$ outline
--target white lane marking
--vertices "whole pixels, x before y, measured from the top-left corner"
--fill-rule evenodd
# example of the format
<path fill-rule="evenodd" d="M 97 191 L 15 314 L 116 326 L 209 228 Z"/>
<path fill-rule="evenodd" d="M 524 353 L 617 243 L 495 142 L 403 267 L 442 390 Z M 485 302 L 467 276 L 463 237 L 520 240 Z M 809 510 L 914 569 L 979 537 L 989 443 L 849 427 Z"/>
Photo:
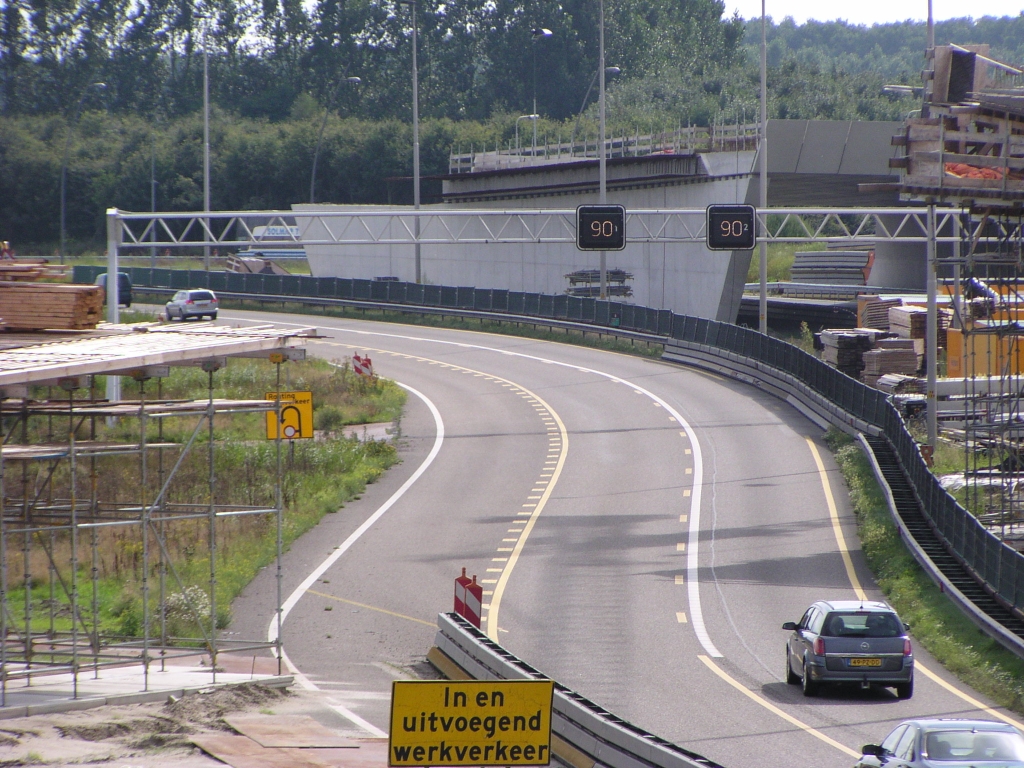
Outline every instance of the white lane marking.
<path fill-rule="evenodd" d="M 613 382 L 630 386 L 636 392 L 647 396 L 664 407 L 672 417 L 676 418 L 689 440 L 693 451 L 693 473 L 687 555 L 688 600 L 690 612 L 690 622 L 699 641 L 707 654 L 714 659 L 723 657 L 710 638 L 703 619 L 699 590 L 699 541 L 701 502 L 703 483 L 703 458 L 696 434 L 690 425 L 677 410 L 662 398 L 642 387 L 610 373 L 529 354 L 499 349 L 482 345 L 462 343 L 416 336 L 320 325 L 316 327 L 335 332 L 440 344 L 503 354 L 548 364 L 552 364 L 603 377 Z M 276 325 L 303 327 L 312 325 L 274 321 Z M 233 318 L 251 323 L 264 322 L 249 320 L 245 318 Z"/>
<path fill-rule="evenodd" d="M 291 611 L 301 598 L 334 563 L 378 520 L 399 500 L 424 473 L 439 453 L 444 440 L 444 425 L 439 411 L 432 401 L 419 391 L 406 385 L 396 382 L 404 389 L 416 396 L 426 404 L 434 419 L 436 433 L 434 443 L 426 458 L 405 483 L 349 536 L 346 540 L 309 574 L 306 578 L 289 596 L 282 605 L 280 621 L 282 625 Z M 338 703 L 331 703 L 331 707 L 358 726 L 378 737 L 386 737 L 387 734 Z M 291 672 L 295 675 L 301 687 L 310 690 L 319 690 L 315 684 L 299 671 L 282 647 L 282 659 Z M 276 616 L 271 622 L 268 629 L 268 642 L 276 642 L 278 635 L 278 622 Z"/>

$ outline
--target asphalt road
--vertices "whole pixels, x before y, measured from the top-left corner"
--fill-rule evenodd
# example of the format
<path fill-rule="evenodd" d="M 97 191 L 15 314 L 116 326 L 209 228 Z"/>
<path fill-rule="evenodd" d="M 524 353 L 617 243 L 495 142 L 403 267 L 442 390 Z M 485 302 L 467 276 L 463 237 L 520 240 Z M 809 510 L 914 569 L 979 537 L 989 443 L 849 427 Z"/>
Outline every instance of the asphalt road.
<path fill-rule="evenodd" d="M 817 427 L 787 405 L 751 387 L 679 365 L 535 340 L 392 324 L 224 311 L 222 322 L 270 321 L 318 325 L 326 338 L 310 344 L 310 353 L 333 359 L 368 352 L 378 373 L 413 389 L 401 426 L 402 464 L 293 546 L 287 557 L 283 594 L 288 595 L 328 557 L 337 558 L 293 605 L 283 627 L 287 654 L 311 685 L 329 691 L 339 711 L 378 735 L 387 730 L 390 682 L 423 672 L 437 612 L 451 610 L 453 580 L 463 565 L 485 583 L 485 630 L 514 654 L 625 719 L 732 768 L 772 765 L 850 766 L 864 743 L 876 743 L 900 720 L 915 716 L 999 717 L 980 695 L 961 686 L 919 647 L 915 698 L 899 702 L 891 692 L 834 691 L 810 700 L 784 681 L 784 621 L 795 620 L 816 599 L 882 598 L 863 561 L 844 485 Z M 234 605 L 236 633 L 265 636 L 273 617 L 274 575 L 268 568 Z M 405 484 L 406 488 L 355 541 L 344 542 Z"/>

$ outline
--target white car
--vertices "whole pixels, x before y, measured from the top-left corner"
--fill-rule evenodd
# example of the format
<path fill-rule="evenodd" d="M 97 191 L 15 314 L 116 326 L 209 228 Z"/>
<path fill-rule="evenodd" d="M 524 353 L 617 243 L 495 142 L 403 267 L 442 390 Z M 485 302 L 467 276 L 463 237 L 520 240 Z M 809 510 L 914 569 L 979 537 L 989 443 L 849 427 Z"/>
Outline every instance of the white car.
<path fill-rule="evenodd" d="M 166 316 L 169 321 L 177 318 L 183 321 L 189 318 L 200 318 L 207 316 L 212 320 L 217 320 L 218 300 L 212 291 L 204 289 L 191 289 L 176 292 L 170 301 L 166 302 L 165 309 Z"/>

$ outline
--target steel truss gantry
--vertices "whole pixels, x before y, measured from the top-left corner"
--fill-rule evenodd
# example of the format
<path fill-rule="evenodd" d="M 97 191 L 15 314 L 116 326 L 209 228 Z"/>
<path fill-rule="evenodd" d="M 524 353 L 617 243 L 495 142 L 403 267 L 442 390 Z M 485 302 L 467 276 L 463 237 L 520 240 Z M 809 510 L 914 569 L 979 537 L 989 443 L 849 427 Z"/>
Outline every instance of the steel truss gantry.
<path fill-rule="evenodd" d="M 262 247 L 341 245 L 476 245 L 496 243 L 576 244 L 576 209 L 529 209 L 477 210 L 436 207 L 432 209 L 363 211 L 300 206 L 293 211 L 222 211 L 206 213 L 139 213 L 108 209 L 108 220 L 113 220 L 117 246 L 122 249 L 200 247 Z M 769 243 L 898 241 L 902 243 L 926 243 L 929 239 L 927 206 L 891 208 L 773 208 L 757 210 L 757 218 Z M 628 210 L 626 228 L 629 243 L 702 243 L 705 239 L 706 211 L 702 209 Z M 935 222 L 936 242 L 955 243 L 953 220 L 959 215 L 959 209 L 938 209 Z"/>

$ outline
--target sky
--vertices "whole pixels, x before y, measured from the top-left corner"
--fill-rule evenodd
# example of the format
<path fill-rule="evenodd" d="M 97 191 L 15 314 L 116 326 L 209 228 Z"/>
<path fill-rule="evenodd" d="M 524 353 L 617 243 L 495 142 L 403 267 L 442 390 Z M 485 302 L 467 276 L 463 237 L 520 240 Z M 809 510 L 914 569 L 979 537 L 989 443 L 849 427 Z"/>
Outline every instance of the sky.
<path fill-rule="evenodd" d="M 767 15 L 778 21 L 790 15 L 798 24 L 813 19 L 820 21 L 843 19 L 853 24 L 890 23 L 909 19 L 926 20 L 928 0 L 857 0 L 853 2 L 823 2 L 819 0 L 766 0 Z M 977 18 L 983 16 L 1016 16 L 1024 10 L 1024 0 L 979 0 L 973 3 L 966 3 L 962 0 L 933 0 L 933 13 L 936 20 L 969 16 Z M 744 18 L 761 17 L 761 0 L 726 0 L 726 15 L 731 16 L 735 10 Z"/>

